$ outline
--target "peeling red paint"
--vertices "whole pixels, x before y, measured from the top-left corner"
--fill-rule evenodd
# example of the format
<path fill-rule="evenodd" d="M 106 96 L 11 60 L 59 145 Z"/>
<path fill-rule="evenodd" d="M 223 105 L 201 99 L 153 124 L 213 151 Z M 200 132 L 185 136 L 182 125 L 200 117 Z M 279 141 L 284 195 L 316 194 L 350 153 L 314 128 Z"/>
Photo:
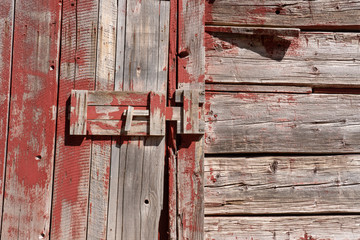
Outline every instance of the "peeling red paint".
<path fill-rule="evenodd" d="M 10 43 L 5 47 L 13 48 L 11 99 L 7 161 L 7 170 L 3 210 L 4 217 L 3 226 L 2 238 L 7 239 L 17 238 L 22 239 L 29 239 L 36 234 L 41 233 L 44 229 L 48 232 L 50 225 L 51 185 L 51 175 L 53 168 L 53 160 L 56 123 L 51 110 L 56 105 L 57 81 L 56 71 L 50 71 L 50 66 L 45 70 L 46 65 L 53 61 L 57 65 L 60 18 L 61 7 L 55 2 L 38 3 L 33 1 L 28 2 L 16 1 L 16 7 L 15 18 L 17 23 L 14 27 L 14 42 L 11 46 L 11 37 L 7 36 Z M 5 3 L 0 15 L 7 13 L 2 11 L 10 6 Z M 8 82 L 2 82 L 5 90 L 9 86 Z M 43 18 L 44 15 L 49 15 L 49 18 Z M 1 54 L 8 54 L 6 50 Z M 9 73 L 6 69 L 3 74 Z M 11 227 L 16 226 L 16 231 Z"/>
<path fill-rule="evenodd" d="M 297 240 L 332 240 L 329 238 L 325 238 L 327 239 L 323 238 L 315 238 L 309 234 L 307 232 L 306 234 L 305 232 L 304 237 L 301 237 Z"/>

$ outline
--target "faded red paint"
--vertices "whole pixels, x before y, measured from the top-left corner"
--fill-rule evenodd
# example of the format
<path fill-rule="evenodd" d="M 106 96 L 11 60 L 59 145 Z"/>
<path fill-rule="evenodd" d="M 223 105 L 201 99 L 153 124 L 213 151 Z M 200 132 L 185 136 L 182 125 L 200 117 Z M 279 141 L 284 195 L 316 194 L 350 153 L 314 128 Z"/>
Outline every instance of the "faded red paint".
<path fill-rule="evenodd" d="M 119 98 L 115 95 L 114 95 L 112 100 L 109 104 L 109 105 L 114 106 L 123 106 L 127 105 L 134 106 L 147 106 L 148 104 L 148 93 L 134 93 L 128 92 Z M 89 102 L 89 105 L 93 103 Z"/>
<path fill-rule="evenodd" d="M 178 230 L 179 238 L 184 239 L 193 239 L 201 237 L 204 231 L 203 227 L 203 155 L 198 144 L 202 144 L 203 140 L 197 136 L 182 136 L 181 143 L 179 147 L 178 154 L 178 215 L 183 218 Z M 178 13 L 179 18 L 178 25 L 179 36 L 178 43 L 178 83 L 182 84 L 186 83 L 190 86 L 204 83 L 205 73 L 193 71 L 198 68 L 203 62 L 196 62 L 201 53 L 195 55 L 195 51 L 201 50 L 203 46 L 196 46 L 197 49 L 194 49 L 193 43 L 201 45 L 204 39 L 198 39 L 203 37 L 201 29 L 205 24 L 204 1 L 198 0 L 179 0 L 178 5 L 179 6 Z M 196 25 L 199 19 L 202 25 Z M 187 104 L 184 100 L 184 110 Z M 187 19 L 194 19 L 194 21 L 190 21 Z M 191 43 L 187 40 L 192 39 Z"/>
<path fill-rule="evenodd" d="M 217 179 L 216 176 L 213 175 L 213 170 L 214 169 L 210 168 L 210 180 L 214 183 L 216 183 Z"/>
<path fill-rule="evenodd" d="M 88 196 L 90 169 L 91 140 L 85 138 L 73 136 L 69 136 L 69 130 L 66 124 L 66 105 L 72 89 L 94 90 L 95 80 L 95 73 L 94 75 L 95 64 L 93 60 L 95 55 L 95 48 L 91 43 L 96 36 L 97 28 L 91 24 L 96 23 L 98 15 L 97 5 L 97 1 L 92 1 L 83 2 L 79 1 L 63 0 L 62 35 L 61 58 L 62 65 L 69 65 L 68 69 L 62 67 L 60 78 L 59 100 L 57 138 L 57 148 L 55 165 L 52 224 L 51 233 L 51 238 L 56 239 L 82 239 L 86 238 L 86 231 L 88 207 Z M 76 44 L 77 41 L 82 44 Z"/>
<path fill-rule="evenodd" d="M 57 2 L 16 1 L 16 5 L 13 53 L 11 99 L 8 146 L 6 172 L 7 170 L 3 210 L 4 218 L 2 232 L 2 239 L 29 239 L 40 234 L 44 230 L 48 235 L 50 226 L 51 184 L 53 167 L 56 118 L 51 110 L 56 106 L 57 98 L 57 70 L 50 70 L 50 63 L 57 67 L 58 61 L 58 48 L 61 6 Z M 46 43 L 39 40 L 49 37 Z M 45 15 L 50 18 L 39 17 Z M 7 46 L 11 48 L 11 43 Z"/>
<path fill-rule="evenodd" d="M 2 67 L 0 73 L 0 99 L 2 99 L 0 102 L 0 110 L 1 114 L 0 121 L 0 195 L 3 196 L 3 188 L 5 180 L 4 170 L 5 170 L 6 149 L 8 120 L 9 106 L 10 82 L 11 73 L 12 47 L 12 33 L 13 21 L 12 23 L 13 16 L 12 1 L 3 1 L 1 5 L 0 15 L 0 19 L 5 20 L 2 34 L 0 37 L 0 43 L 2 48 L 0 60 Z M 4 205 L 3 204 L 3 198 L 0 198 L 0 206 Z M 2 210 L 0 213 L 0 220 L 2 217 Z M 11 232 L 17 232 L 12 230 Z"/>
<path fill-rule="evenodd" d="M 307 233 L 306 234 L 305 232 L 304 237 L 301 237 L 297 240 L 332 240 L 329 238 L 325 238 L 327 239 L 323 238 L 316 238 Z"/>
<path fill-rule="evenodd" d="M 213 15 L 213 5 L 215 1 L 216 0 L 206 0 L 205 3 L 205 21 L 207 24 L 211 24 L 213 20 L 212 13 Z"/>

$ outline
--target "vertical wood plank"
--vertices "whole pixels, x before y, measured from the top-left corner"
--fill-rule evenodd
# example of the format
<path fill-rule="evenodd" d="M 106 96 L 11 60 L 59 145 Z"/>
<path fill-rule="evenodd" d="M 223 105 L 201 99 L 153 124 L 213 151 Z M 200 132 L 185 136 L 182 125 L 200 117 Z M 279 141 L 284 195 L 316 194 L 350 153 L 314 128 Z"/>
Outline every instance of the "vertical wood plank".
<path fill-rule="evenodd" d="M 16 23 L 14 27 L 14 35 L 11 98 L 8 145 L 6 169 L 6 181 L 4 193 L 3 222 L 1 239 L 30 239 L 47 238 L 49 233 L 52 187 L 56 119 L 57 87 L 57 75 L 59 51 L 60 20 L 61 6 L 58 1 L 31 1 L 17 0 L 15 6 L 15 15 Z"/>
<path fill-rule="evenodd" d="M 166 136 L 167 140 L 167 148 L 168 174 L 168 215 L 169 219 L 168 234 L 170 240 L 177 239 L 177 187 L 176 183 L 177 179 L 177 161 L 176 130 L 176 124 L 169 124 L 167 130 Z M 168 91 L 169 101 L 168 99 L 169 106 L 175 104 L 174 96 L 177 86 L 177 28 L 178 21 L 177 16 L 178 12 L 177 5 L 177 0 L 170 0 L 170 4 L 169 31 L 169 68 Z"/>
<path fill-rule="evenodd" d="M 92 148 L 91 171 L 90 181 L 89 204 L 88 229 L 87 238 L 92 239 L 106 239 L 108 205 L 109 183 L 110 171 L 111 149 L 111 139 L 106 140 L 99 138 L 93 138 Z M 99 6 L 98 35 L 96 73 L 96 85 L 95 90 L 113 90 L 115 82 L 114 80 L 115 68 L 116 38 L 117 10 L 117 0 L 101 0 Z"/>
<path fill-rule="evenodd" d="M 117 235 L 121 236 L 121 233 L 117 232 L 117 224 L 121 224 L 122 217 L 118 218 L 118 215 L 122 216 L 122 199 L 120 199 L 118 191 L 120 186 L 122 186 L 119 175 L 122 176 L 124 175 L 119 173 L 120 169 L 125 169 L 119 165 L 125 161 L 120 161 L 120 157 L 124 155 L 123 151 L 126 151 L 126 145 L 121 145 L 120 140 L 114 138 L 112 142 L 111 151 L 110 181 L 109 192 L 108 210 L 107 229 L 107 240 L 115 240 Z M 127 0 L 118 0 L 117 7 L 116 45 L 115 62 L 115 81 L 114 90 L 118 91 L 123 90 L 124 67 L 125 47 L 125 35 L 126 27 L 127 5 Z"/>
<path fill-rule="evenodd" d="M 181 137 L 181 142 L 178 153 L 178 173 L 177 177 L 178 195 L 178 239 L 203 239 L 204 215 L 203 192 L 203 151 L 204 137 L 184 136 Z M 204 90 L 204 76 L 205 60 L 204 37 L 204 0 L 179 0 L 179 4 L 178 15 L 179 19 L 178 50 L 178 85 L 179 89 L 191 89 Z"/>
<path fill-rule="evenodd" d="M 69 114 L 69 98 L 72 89 L 85 90 L 94 90 L 95 80 L 96 52 L 98 11 L 98 0 L 90 0 L 86 1 L 82 0 L 63 0 L 62 40 L 61 45 L 61 61 L 60 78 L 59 101 L 57 136 L 57 147 L 55 164 L 54 189 L 53 199 L 51 235 L 52 239 L 85 239 L 87 232 L 87 222 L 91 149 L 91 140 L 82 137 L 72 136 L 69 135 L 69 124 L 68 120 Z"/>
<path fill-rule="evenodd" d="M 11 81 L 12 54 L 14 17 L 14 1 L 0 0 L 0 3 L 2 10 L 0 10 L 0 32 L 3 34 L 0 38 L 0 95 L 0 112 L 2 113 L 0 117 L 0 197 L 0 207 L 2 210 L 3 203 L 3 198 L 5 175 L 6 152 L 7 150 L 8 123 L 9 111 L 10 91 Z M 2 211 L 0 213 L 0 230 L 1 228 Z"/>
<path fill-rule="evenodd" d="M 72 91 L 71 94 L 71 107 L 70 112 L 71 116 L 70 121 L 70 131 L 71 135 L 86 135 L 87 126 L 86 121 L 87 123 L 87 111 L 88 91 L 86 90 L 80 90 L 76 91 Z"/>
<path fill-rule="evenodd" d="M 114 200 L 117 195 L 117 204 L 116 209 L 109 210 L 108 239 L 158 239 L 158 226 L 162 204 L 165 138 L 122 138 L 117 145 L 113 144 L 113 154 L 112 163 L 119 161 L 118 165 L 111 165 L 111 175 L 119 179 L 111 179 L 109 206 L 115 206 Z M 118 23 L 118 38 L 116 72 L 116 90 L 135 91 L 159 91 L 166 94 L 167 86 L 167 64 L 168 60 L 167 49 L 168 43 L 167 36 L 163 35 L 161 31 L 168 36 L 168 18 L 169 4 L 164 8 L 160 1 L 128 1 L 126 5 L 126 37 L 122 33 L 125 26 L 124 22 Z M 114 225 L 110 226 L 110 218 L 116 221 L 116 229 L 113 229 Z M 167 20 L 160 20 L 163 14 Z M 109 213 L 116 210 L 116 219 L 114 214 Z M 118 166 L 116 172 L 112 171 Z M 160 53 L 165 50 L 166 54 Z"/>

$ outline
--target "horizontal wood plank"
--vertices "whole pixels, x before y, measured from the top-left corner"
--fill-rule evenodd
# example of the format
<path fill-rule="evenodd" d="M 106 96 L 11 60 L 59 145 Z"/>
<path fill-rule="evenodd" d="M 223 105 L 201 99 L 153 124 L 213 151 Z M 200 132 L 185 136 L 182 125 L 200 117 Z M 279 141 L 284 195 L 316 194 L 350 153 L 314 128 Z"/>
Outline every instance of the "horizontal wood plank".
<path fill-rule="evenodd" d="M 275 36 L 257 36 L 222 33 L 216 33 L 206 34 L 206 81 L 214 83 L 269 84 L 273 84 L 311 86 L 359 86 L 360 67 L 359 46 L 360 33 L 338 33 L 302 32 L 299 38 L 294 38 L 288 39 Z"/>
<path fill-rule="evenodd" d="M 212 153 L 360 153 L 360 147 L 360 119 L 359 115 L 360 105 L 360 96 L 348 94 L 288 94 L 254 93 L 206 93 L 206 136 L 205 153 Z"/>
<path fill-rule="evenodd" d="M 205 240 L 233 240 L 237 239 L 248 240 L 286 240 L 290 239 L 303 240 L 341 240 L 360 239 L 360 216 L 306 216 L 300 217 L 295 217 L 205 217 Z"/>
<path fill-rule="evenodd" d="M 206 1 L 206 18 L 205 20 L 207 24 L 226 25 L 250 25 L 299 27 L 303 28 L 322 29 L 349 29 L 360 30 L 360 1 L 356 0 L 352 1 L 334 0 L 301 1 L 291 0 L 280 1 L 276 0 L 265 1 L 261 0 L 213 0 L 211 1 Z"/>
<path fill-rule="evenodd" d="M 205 159 L 205 214 L 222 215 L 278 214 L 339 213 L 360 213 L 360 203 L 358 199 L 360 192 L 360 155 L 336 155 L 334 156 L 284 156 L 262 157 L 209 157 Z"/>
<path fill-rule="evenodd" d="M 129 105 L 134 106 L 147 106 L 148 104 L 149 97 L 148 96 L 149 94 L 145 92 L 133 92 L 111 91 L 89 91 L 88 94 L 88 106 L 100 106 L 105 105 L 118 106 L 122 105 L 123 106 Z"/>
<path fill-rule="evenodd" d="M 300 93 L 307 94 L 312 93 L 312 88 L 310 87 L 287 86 L 281 86 L 259 85 L 248 85 L 228 84 L 206 84 L 205 89 L 206 87 L 206 91 L 223 92 L 247 92 L 268 93 Z"/>

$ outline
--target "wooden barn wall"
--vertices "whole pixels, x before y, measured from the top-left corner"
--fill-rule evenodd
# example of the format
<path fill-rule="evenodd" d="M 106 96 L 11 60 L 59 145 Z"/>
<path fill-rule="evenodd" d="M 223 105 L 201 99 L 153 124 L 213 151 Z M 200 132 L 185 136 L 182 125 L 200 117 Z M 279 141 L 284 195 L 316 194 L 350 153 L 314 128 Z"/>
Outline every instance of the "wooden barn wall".
<path fill-rule="evenodd" d="M 207 0 L 205 9 L 206 83 L 206 102 L 205 106 L 206 124 L 205 149 L 205 239 L 332 239 L 340 240 L 360 238 L 359 226 L 360 216 L 359 196 L 360 192 L 359 166 L 360 96 L 360 1 L 317 0 L 313 1 Z"/>
<path fill-rule="evenodd" d="M 69 136 L 70 93 L 72 89 L 85 90 L 152 91 L 167 93 L 170 1 L 65 0 L 59 1 L 35 0 L 0 0 L 0 86 L 0 207 L 1 239 L 158 239 L 159 223 L 163 200 L 165 138 L 116 137 Z"/>

